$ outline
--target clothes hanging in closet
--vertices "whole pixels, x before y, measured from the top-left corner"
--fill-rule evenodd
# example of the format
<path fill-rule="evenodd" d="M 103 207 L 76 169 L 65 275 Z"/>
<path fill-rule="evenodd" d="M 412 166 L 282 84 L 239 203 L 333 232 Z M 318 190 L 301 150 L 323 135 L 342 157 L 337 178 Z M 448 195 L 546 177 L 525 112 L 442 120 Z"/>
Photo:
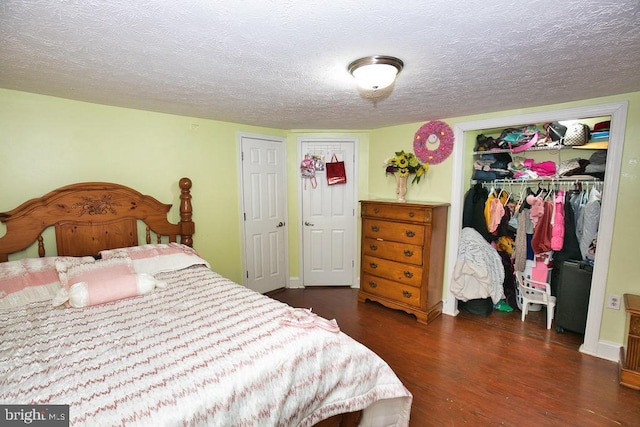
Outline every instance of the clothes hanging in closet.
<path fill-rule="evenodd" d="M 531 240 L 531 246 L 534 254 L 539 254 L 551 251 L 552 223 L 553 203 L 547 200 L 541 200 L 540 204 L 531 209 L 532 213 L 533 213 L 534 208 L 542 210 L 536 222 Z"/>
<path fill-rule="evenodd" d="M 505 299 L 508 305 L 515 309 L 515 282 L 513 276 L 511 257 L 513 252 L 513 233 L 509 233 L 509 225 L 511 217 L 511 210 L 507 205 L 510 194 L 504 191 L 494 190 L 490 192 L 480 184 L 475 184 L 465 195 L 463 210 L 463 231 L 459 245 L 461 249 L 452 280 L 452 291 L 458 300 L 465 301 L 490 297 L 494 305 L 500 303 L 500 299 Z M 482 252 L 484 258 L 479 265 L 467 259 L 470 252 L 475 253 L 474 261 L 478 260 L 477 252 Z M 478 235 L 485 241 L 485 245 L 481 245 L 476 239 Z"/>
<path fill-rule="evenodd" d="M 488 196 L 488 190 L 479 183 L 477 183 L 467 191 L 464 199 L 463 212 L 463 219 L 462 224 L 463 228 L 469 227 L 474 229 L 488 242 L 495 240 L 488 230 L 484 213 L 486 203 Z"/>
<path fill-rule="evenodd" d="M 551 273 L 552 294 L 560 282 L 561 267 L 565 261 L 581 259 L 580 247 L 576 233 L 575 220 L 575 213 L 571 201 L 576 195 L 580 195 L 580 191 L 572 190 L 566 192 L 564 198 L 564 231 L 562 248 L 554 252 L 554 266 Z"/>
<path fill-rule="evenodd" d="M 544 190 L 539 183 L 537 189 L 527 188 L 524 195 L 524 183 L 517 183 L 521 186 L 521 195 L 493 188 L 505 183 L 495 183 L 485 182 L 484 185 L 475 184 L 466 194 L 463 216 L 463 226 L 475 228 L 495 249 L 502 260 L 505 277 L 503 284 L 503 291 L 508 303 L 514 308 L 512 293 L 515 294 L 515 282 L 513 278 L 513 271 L 524 271 L 532 265 L 526 261 L 533 261 L 533 265 L 542 262 L 551 269 L 551 282 L 553 286 L 559 279 L 559 269 L 566 260 L 584 260 L 588 252 L 593 257 L 600 211 L 600 192 L 594 187 L 587 191 L 582 189 L 582 183 L 573 183 L 579 190 L 560 190 L 560 185 L 551 183 Z M 512 238 L 510 245 L 504 243 L 503 239 Z M 507 203 L 507 196 L 515 198 Z M 492 186 L 491 191 L 487 190 L 484 186 Z M 518 184 L 506 183 L 510 186 Z M 507 205 L 514 205 L 510 209 Z"/>
<path fill-rule="evenodd" d="M 475 299 L 491 298 L 492 302 L 496 305 L 504 296 L 503 286 L 505 274 L 501 259 L 494 247 L 489 244 L 478 231 L 470 227 L 462 228 L 458 250 L 457 258 L 454 268 L 450 289 L 451 293 L 459 300 L 464 301 Z"/>
<path fill-rule="evenodd" d="M 554 207 L 552 225 L 551 249 L 554 251 L 558 251 L 562 249 L 563 245 L 565 229 L 564 219 L 565 191 L 559 190 L 554 197 Z"/>
<path fill-rule="evenodd" d="M 598 230 L 601 208 L 601 197 L 600 192 L 593 187 L 589 192 L 587 200 L 585 205 L 581 207 L 579 214 L 578 226 L 577 233 L 582 259 L 587 259 L 587 252 L 594 239 L 596 239 Z"/>

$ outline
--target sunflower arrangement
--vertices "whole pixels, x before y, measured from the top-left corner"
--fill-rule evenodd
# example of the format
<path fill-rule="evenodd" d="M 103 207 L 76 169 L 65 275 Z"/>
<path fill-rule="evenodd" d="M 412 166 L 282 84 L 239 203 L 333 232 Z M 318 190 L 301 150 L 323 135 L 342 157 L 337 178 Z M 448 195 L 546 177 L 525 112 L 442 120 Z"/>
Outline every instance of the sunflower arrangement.
<path fill-rule="evenodd" d="M 405 153 L 403 150 L 399 152 L 395 152 L 395 157 L 388 159 L 385 163 L 386 173 L 391 174 L 397 174 L 400 176 L 408 176 L 411 174 L 415 174 L 412 183 L 418 183 L 423 175 L 428 171 L 428 164 L 422 164 L 415 155 L 413 152 Z"/>

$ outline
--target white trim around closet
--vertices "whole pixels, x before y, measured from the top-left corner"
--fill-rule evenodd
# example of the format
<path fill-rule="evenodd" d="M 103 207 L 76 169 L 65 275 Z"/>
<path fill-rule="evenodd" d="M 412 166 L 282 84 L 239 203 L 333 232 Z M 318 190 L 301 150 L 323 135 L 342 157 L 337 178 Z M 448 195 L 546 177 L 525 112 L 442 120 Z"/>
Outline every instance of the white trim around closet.
<path fill-rule="evenodd" d="M 453 276 L 453 270 L 457 256 L 458 244 L 462 223 L 462 208 L 464 196 L 469 184 L 465 180 L 465 156 L 470 155 L 472 147 L 465 147 L 465 132 L 516 126 L 528 123 L 541 123 L 560 120 L 576 120 L 593 117 L 611 116 L 610 138 L 607 156 L 602 202 L 600 226 L 598 237 L 598 251 L 593 272 L 589 306 L 584 342 L 580 348 L 581 352 L 609 360 L 618 361 L 621 343 L 611 343 L 600 340 L 600 331 L 606 290 L 609 258 L 611 250 L 621 164 L 625 133 L 628 102 L 619 102 L 502 117 L 459 123 L 454 126 L 455 145 L 452 158 L 454 175 L 452 185 L 449 244 L 447 257 L 449 281 Z M 456 298 L 450 293 L 448 283 L 444 295 L 443 314 L 458 315 Z"/>

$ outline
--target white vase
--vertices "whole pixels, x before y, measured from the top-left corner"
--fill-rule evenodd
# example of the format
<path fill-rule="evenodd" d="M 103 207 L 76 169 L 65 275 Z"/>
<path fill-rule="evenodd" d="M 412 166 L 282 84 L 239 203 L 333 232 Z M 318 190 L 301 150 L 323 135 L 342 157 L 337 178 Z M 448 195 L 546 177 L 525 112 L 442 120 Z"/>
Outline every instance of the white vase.
<path fill-rule="evenodd" d="M 407 182 L 408 176 L 402 176 L 398 173 L 395 173 L 396 181 L 396 188 L 397 202 L 406 202 L 405 195 L 406 195 L 407 187 Z"/>

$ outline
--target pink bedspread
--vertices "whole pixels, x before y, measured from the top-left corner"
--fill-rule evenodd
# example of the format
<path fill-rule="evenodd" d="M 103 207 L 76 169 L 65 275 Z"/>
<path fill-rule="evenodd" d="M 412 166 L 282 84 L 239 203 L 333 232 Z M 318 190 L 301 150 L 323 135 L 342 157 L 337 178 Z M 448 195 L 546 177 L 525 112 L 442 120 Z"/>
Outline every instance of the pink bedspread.
<path fill-rule="evenodd" d="M 118 425 L 155 426 L 201 425 L 216 426 L 310 426 L 335 414 L 379 406 L 378 414 L 365 414 L 363 425 L 407 426 L 412 396 L 384 361 L 365 347 L 344 334 L 320 328 L 304 328 L 281 321 L 291 317 L 293 308 L 227 280 L 203 266 L 157 275 L 168 282 L 168 288 L 151 294 L 82 309 L 54 308 L 47 303 L 34 303 L 23 308 L 0 312 L 0 402 L 20 404 L 70 404 L 71 425 L 104 426 Z"/>

